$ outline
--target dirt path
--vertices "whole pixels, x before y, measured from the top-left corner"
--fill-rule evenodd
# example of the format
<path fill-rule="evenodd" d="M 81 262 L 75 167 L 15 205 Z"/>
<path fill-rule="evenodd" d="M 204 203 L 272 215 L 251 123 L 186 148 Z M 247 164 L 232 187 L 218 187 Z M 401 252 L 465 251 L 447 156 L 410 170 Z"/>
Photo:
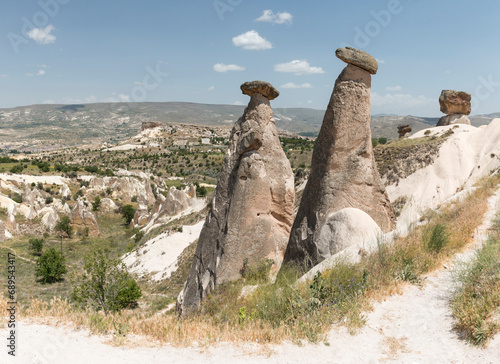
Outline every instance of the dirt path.
<path fill-rule="evenodd" d="M 75 332 L 62 328 L 26 323 L 21 323 L 18 335 L 18 355 L 15 359 L 8 356 L 4 344 L 0 352 L 0 363 L 107 363 L 211 363 L 301 363 L 430 363 L 434 364 L 449 363 L 500 364 L 500 337 L 496 337 L 486 349 L 474 348 L 459 338 L 456 332 L 452 330 L 453 320 L 449 306 L 449 298 L 452 291 L 451 269 L 443 269 L 426 278 L 422 287 L 408 286 L 402 295 L 389 297 L 386 301 L 374 305 L 374 310 L 367 314 L 367 325 L 353 337 L 342 327 L 333 329 L 328 335 L 327 344 L 297 346 L 290 343 L 266 347 L 255 344 L 240 345 L 222 344 L 214 348 L 173 348 L 169 346 L 158 348 L 136 347 L 132 349 L 105 345 L 106 338 L 90 336 L 84 331 Z M 456 258 L 464 260 L 472 256 L 474 250 L 486 240 L 491 223 L 500 205 L 500 190 L 488 200 L 489 208 L 483 223 L 475 234 L 476 243 Z M 0 330 L 0 337 L 7 338 L 7 331 L 5 327 Z"/>

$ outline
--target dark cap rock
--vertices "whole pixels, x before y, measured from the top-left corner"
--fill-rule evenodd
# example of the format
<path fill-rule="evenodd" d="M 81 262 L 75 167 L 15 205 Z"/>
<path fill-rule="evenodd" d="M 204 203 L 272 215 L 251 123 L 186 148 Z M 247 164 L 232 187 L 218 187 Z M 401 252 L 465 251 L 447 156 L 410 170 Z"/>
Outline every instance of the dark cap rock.
<path fill-rule="evenodd" d="M 378 69 L 378 64 L 374 57 L 367 53 L 363 51 L 350 47 L 343 48 L 336 49 L 336 56 L 340 59 L 345 62 L 359 67 L 367 71 L 371 74 L 376 74 Z"/>
<path fill-rule="evenodd" d="M 471 94 L 463 91 L 447 90 L 443 90 L 440 96 L 439 100 L 440 106 L 440 111 L 448 115 L 459 114 L 470 115 L 471 111 Z"/>
<path fill-rule="evenodd" d="M 243 84 L 241 86 L 242 93 L 251 97 L 253 94 L 258 93 L 262 95 L 270 100 L 272 100 L 278 97 L 279 93 L 276 88 L 267 82 L 261 81 L 252 81 L 250 82 L 246 82 Z"/>

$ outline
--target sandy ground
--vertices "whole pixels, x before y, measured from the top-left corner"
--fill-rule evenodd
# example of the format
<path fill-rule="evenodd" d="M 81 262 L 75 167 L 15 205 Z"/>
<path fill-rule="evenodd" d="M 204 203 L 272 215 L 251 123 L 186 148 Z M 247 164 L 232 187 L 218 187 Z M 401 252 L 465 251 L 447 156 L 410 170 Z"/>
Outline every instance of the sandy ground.
<path fill-rule="evenodd" d="M 451 277 L 452 267 L 444 268 L 427 277 L 422 286 L 408 285 L 403 294 L 390 297 L 383 302 L 374 304 L 374 311 L 367 313 L 367 324 L 356 335 L 350 335 L 344 327 L 335 327 L 328 335 L 326 342 L 316 345 L 306 343 L 301 346 L 289 343 L 279 345 L 265 346 L 254 343 L 239 345 L 225 343 L 209 348 L 190 347 L 186 348 L 174 348 L 170 346 L 125 348 L 112 346 L 106 343 L 110 338 L 89 335 L 87 331 L 74 331 L 64 328 L 21 322 L 17 335 L 18 345 L 16 358 L 10 357 L 4 344 L 0 357 L 0 363 L 107 363 L 232 363 L 380 363 L 500 363 L 500 336 L 496 337 L 485 349 L 474 348 L 459 338 L 457 333 L 452 330 L 453 321 L 449 307 L 449 298 L 453 288 Z M 474 245 L 458 256 L 457 260 L 467 260 L 485 240 L 493 217 L 500 206 L 500 189 L 489 201 L 489 208 L 482 226 L 476 231 Z M 6 327 L 0 330 L 0 337 L 7 338 Z"/>

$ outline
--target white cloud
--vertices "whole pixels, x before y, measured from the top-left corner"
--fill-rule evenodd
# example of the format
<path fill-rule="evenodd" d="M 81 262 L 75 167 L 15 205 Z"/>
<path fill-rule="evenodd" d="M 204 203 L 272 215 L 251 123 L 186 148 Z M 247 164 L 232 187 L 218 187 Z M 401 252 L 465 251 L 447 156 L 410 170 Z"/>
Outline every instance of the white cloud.
<path fill-rule="evenodd" d="M 381 59 L 376 59 L 377 63 L 381 64 L 385 64 L 387 62 L 385 60 Z"/>
<path fill-rule="evenodd" d="M 287 63 L 278 64 L 273 67 L 276 72 L 286 72 L 293 73 L 296 75 L 303 75 L 322 74 L 326 72 L 320 67 L 313 67 L 305 60 L 294 60 Z"/>
<path fill-rule="evenodd" d="M 292 82 L 290 82 L 285 84 L 281 86 L 280 87 L 280 88 L 287 89 L 291 89 L 308 88 L 312 88 L 312 86 L 310 83 L 306 83 L 299 85 Z"/>
<path fill-rule="evenodd" d="M 54 26 L 49 24 L 47 27 L 43 28 L 35 28 L 30 31 L 27 33 L 29 37 L 39 44 L 45 44 L 43 45 L 54 43 L 56 39 L 55 35 L 49 34 L 54 30 Z"/>
<path fill-rule="evenodd" d="M 131 99 L 129 95 L 112 93 L 112 96 L 105 99 L 101 102 L 111 103 L 126 102 L 130 102 L 130 98 Z"/>
<path fill-rule="evenodd" d="M 0 78 L 3 77 L 8 77 L 8 75 L 4 74 L 0 74 Z"/>
<path fill-rule="evenodd" d="M 446 74 L 451 74 L 452 72 L 450 70 L 446 70 L 445 73 Z"/>
<path fill-rule="evenodd" d="M 238 36 L 232 38 L 233 44 L 237 47 L 241 47 L 247 50 L 263 50 L 272 49 L 273 47 L 272 43 L 267 40 L 259 35 L 257 31 L 252 30 Z"/>
<path fill-rule="evenodd" d="M 92 95 L 92 96 L 82 99 L 64 98 L 57 100 L 50 99 L 46 100 L 43 101 L 42 104 L 79 104 L 90 103 L 94 103 L 98 102 L 97 98 L 96 97 Z"/>
<path fill-rule="evenodd" d="M 255 21 L 260 22 L 267 22 L 277 24 L 291 24 L 293 20 L 293 17 L 290 13 L 286 12 L 280 12 L 276 14 L 271 10 L 264 10 L 262 16 L 256 19 Z"/>
<path fill-rule="evenodd" d="M 222 73 L 224 73 L 228 71 L 244 71 L 245 69 L 245 67 L 240 66 L 232 64 L 228 65 L 222 63 L 218 63 L 213 66 L 214 71 Z"/>
<path fill-rule="evenodd" d="M 388 91 L 401 91 L 402 89 L 402 87 L 400 86 L 390 86 L 385 89 Z"/>
<path fill-rule="evenodd" d="M 49 67 L 45 64 L 40 64 L 42 65 L 37 65 L 38 68 L 45 69 Z"/>
<path fill-rule="evenodd" d="M 376 93 L 372 93 L 372 105 L 379 107 L 383 106 L 404 107 L 409 108 L 431 104 L 436 102 L 434 99 L 428 98 L 422 95 L 418 96 L 414 96 L 409 94 L 390 94 L 380 95 Z"/>
<path fill-rule="evenodd" d="M 233 104 L 233 105 L 240 106 L 245 105 L 240 101 L 235 101 Z"/>
<path fill-rule="evenodd" d="M 215 86 L 212 86 L 208 88 L 208 91 L 212 91 L 215 90 Z"/>
<path fill-rule="evenodd" d="M 39 70 L 37 73 L 37 76 L 42 76 L 46 74 L 46 71 L 42 69 L 43 70 Z"/>

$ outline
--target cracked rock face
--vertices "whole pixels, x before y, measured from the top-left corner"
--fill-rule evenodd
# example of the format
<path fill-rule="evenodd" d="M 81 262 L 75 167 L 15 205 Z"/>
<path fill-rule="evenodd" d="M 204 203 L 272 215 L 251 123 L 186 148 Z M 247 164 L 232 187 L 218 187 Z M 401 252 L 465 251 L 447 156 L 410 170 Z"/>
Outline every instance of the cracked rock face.
<path fill-rule="evenodd" d="M 276 95 L 271 85 L 267 84 L 251 83 L 251 100 L 243 115 L 236 123 L 232 131 L 228 150 L 225 157 L 210 211 L 200 235 L 195 255 L 186 284 L 178 299 L 177 308 L 183 315 L 195 310 L 214 288 L 218 284 L 239 279 L 245 258 L 251 263 L 266 259 L 274 260 L 273 271 L 277 272 L 281 265 L 293 220 L 293 213 L 295 196 L 293 172 L 281 146 L 273 118 L 273 113 L 267 95 Z M 248 83 L 242 86 L 242 92 L 247 93 Z"/>
<path fill-rule="evenodd" d="M 295 262 L 303 266 L 305 259 L 311 267 L 337 252 L 339 248 L 334 244 L 327 244 L 321 234 L 325 226 L 336 212 L 346 208 L 355 208 L 364 211 L 376 222 L 383 231 L 389 231 L 395 221 L 391 205 L 376 166 L 371 142 L 370 119 L 370 100 L 371 72 L 349 63 L 337 79 L 313 153 L 311 171 L 291 233 L 284 262 Z"/>
<path fill-rule="evenodd" d="M 439 100 L 441 113 L 442 112 L 445 114 L 450 115 L 457 114 L 470 115 L 471 111 L 471 94 L 463 91 L 447 90 L 443 90 L 441 94 Z"/>

